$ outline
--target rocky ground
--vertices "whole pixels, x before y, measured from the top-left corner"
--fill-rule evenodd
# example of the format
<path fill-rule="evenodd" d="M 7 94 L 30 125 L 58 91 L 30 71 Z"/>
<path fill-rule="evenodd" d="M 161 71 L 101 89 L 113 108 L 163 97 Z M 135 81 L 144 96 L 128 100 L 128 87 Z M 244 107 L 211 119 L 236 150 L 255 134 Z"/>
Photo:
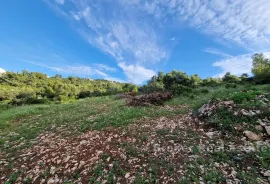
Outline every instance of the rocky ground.
<path fill-rule="evenodd" d="M 230 99 L 230 101 L 211 101 L 200 108 L 196 115 L 192 112 L 182 115 L 175 116 L 170 118 L 164 117 L 155 120 L 147 118 L 142 119 L 128 126 L 120 128 L 107 128 L 101 131 L 90 131 L 77 135 L 65 137 L 65 127 L 59 127 L 57 133 L 44 133 L 39 136 L 32 147 L 21 151 L 20 155 L 9 159 L 5 159 L 5 154 L 0 155 L 0 183 L 102 183 L 228 183 L 270 183 L 270 152 L 269 148 L 270 142 L 270 119 L 261 108 L 244 108 Z M 233 122 L 242 122 L 227 126 L 226 121 L 221 127 L 216 125 L 214 120 L 218 119 L 219 109 L 225 109 L 232 114 L 229 119 L 235 118 Z M 257 96 L 254 101 L 262 101 L 268 109 L 270 105 L 267 94 L 263 96 Z M 233 127 L 233 131 L 227 127 Z M 248 123 L 252 120 L 253 124 Z"/>

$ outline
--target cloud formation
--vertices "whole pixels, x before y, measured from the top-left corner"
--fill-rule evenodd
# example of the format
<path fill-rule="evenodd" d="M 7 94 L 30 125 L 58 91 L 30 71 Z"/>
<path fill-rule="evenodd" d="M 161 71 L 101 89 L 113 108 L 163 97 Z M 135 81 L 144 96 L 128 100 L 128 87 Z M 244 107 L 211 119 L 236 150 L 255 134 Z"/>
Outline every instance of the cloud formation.
<path fill-rule="evenodd" d="M 145 69 L 158 63 L 164 61 L 168 58 L 172 48 L 175 43 L 175 38 L 171 40 L 172 36 L 164 34 L 166 28 L 159 24 L 159 21 L 152 16 L 149 16 L 147 12 L 142 12 L 140 8 L 136 8 L 132 4 L 128 5 L 118 1 L 105 1 L 103 0 L 94 2 L 89 0 L 78 1 L 66 0 L 65 2 L 65 6 L 56 5 L 57 9 L 61 15 L 67 15 L 71 22 L 76 25 L 80 34 L 91 44 L 114 58 L 119 63 L 125 62 L 128 65 L 140 66 L 140 67 Z M 132 73 L 133 77 L 138 77 L 138 79 L 146 79 L 139 76 L 134 76 Z M 124 71 L 127 75 L 128 80 L 131 79 L 130 75 Z M 138 84 L 143 81 L 136 80 Z M 135 80 L 132 78 L 131 82 Z"/>
<path fill-rule="evenodd" d="M 162 43 L 164 38 L 159 35 L 159 30 L 154 26 L 155 22 L 150 25 L 146 17 L 143 19 L 139 15 L 139 9 L 136 9 L 131 6 L 127 6 L 123 5 L 117 1 L 98 1 L 94 2 L 85 0 L 87 1 L 69 1 L 72 8 L 68 10 L 64 8 L 61 10 L 65 12 L 69 11 L 71 12 L 71 16 L 81 27 L 80 32 L 91 44 L 97 47 L 106 53 L 112 56 L 119 62 L 126 60 L 127 62 L 146 63 L 155 63 L 160 61 L 165 58 L 167 52 L 166 48 L 164 48 Z"/>
<path fill-rule="evenodd" d="M 154 74 L 154 66 L 159 63 L 168 59 L 174 45 L 178 42 L 176 37 L 170 33 L 184 26 L 193 28 L 211 36 L 215 39 L 236 44 L 241 47 L 247 49 L 247 53 L 253 52 L 257 50 L 268 49 L 270 46 L 270 0 L 211 0 L 207 1 L 203 0 L 123 0 L 119 1 L 109 0 L 101 0 L 97 1 L 87 0 L 55 0 L 59 2 L 56 5 L 54 0 L 45 0 L 49 4 L 68 19 L 85 39 L 94 46 L 116 59 L 119 66 L 125 73 L 129 81 L 140 83 L 150 77 L 150 74 Z M 217 54 L 225 59 L 214 63 L 213 67 L 220 67 L 224 72 L 229 70 L 235 74 L 250 71 L 250 55 L 231 56 L 215 50 L 205 49 L 207 53 Z M 133 68 L 137 68 L 150 73 L 142 74 L 137 72 L 133 72 Z"/>
<path fill-rule="evenodd" d="M 3 68 L 0 68 L 0 74 L 2 74 L 6 72 Z"/>
<path fill-rule="evenodd" d="M 115 71 L 116 69 L 110 67 L 106 65 L 94 64 L 90 65 L 90 66 L 81 64 L 56 66 L 57 65 L 49 65 L 34 61 L 26 60 L 25 61 L 25 62 L 39 66 L 44 67 L 49 69 L 60 73 L 71 74 L 79 76 L 85 76 L 83 77 L 94 76 L 98 76 L 102 77 L 107 80 L 112 79 L 114 79 L 114 81 L 120 81 L 120 79 L 114 78 L 110 76 L 106 73 L 106 71 L 111 70 Z"/>
<path fill-rule="evenodd" d="M 65 0 L 55 0 L 56 3 L 63 5 L 65 2 Z"/>
<path fill-rule="evenodd" d="M 137 65 L 133 65 L 131 64 L 129 65 L 123 62 L 122 62 L 118 64 L 118 65 L 124 72 L 127 76 L 129 81 L 136 84 L 140 84 L 144 81 L 149 79 L 156 74 L 155 73 L 153 70 L 147 69 L 141 66 Z"/>
<path fill-rule="evenodd" d="M 214 77 L 222 77 L 228 72 L 235 75 L 240 75 L 244 73 L 246 73 L 251 74 L 252 62 L 252 58 L 251 60 L 252 55 L 250 54 L 246 54 L 248 55 L 242 55 L 234 57 L 223 59 L 219 61 L 213 63 L 213 64 L 214 67 L 218 67 L 223 71 L 221 72 Z"/>
<path fill-rule="evenodd" d="M 104 64 L 96 63 L 95 63 L 92 65 L 100 70 L 108 71 L 112 71 L 113 72 L 117 70 L 116 68 L 110 67 Z"/>
<path fill-rule="evenodd" d="M 222 57 L 230 58 L 234 57 L 221 51 L 217 49 L 211 48 L 207 48 L 203 50 L 204 52 L 215 55 L 221 56 Z"/>
<path fill-rule="evenodd" d="M 246 73 L 251 74 L 252 64 L 252 56 L 256 53 L 263 53 L 265 57 L 269 57 L 270 55 L 270 51 L 264 51 L 251 53 L 237 56 L 234 56 L 228 55 L 219 51 L 216 52 L 218 53 L 211 53 L 214 54 L 220 55 L 221 52 L 224 57 L 225 55 L 225 58 L 213 63 L 213 65 L 211 66 L 218 67 L 222 70 L 219 74 L 218 74 L 213 77 L 222 77 L 228 72 L 229 72 L 235 75 L 240 75 L 244 73 Z"/>
<path fill-rule="evenodd" d="M 216 38 L 234 42 L 246 48 L 253 50 L 264 49 L 270 46 L 270 13 L 269 9 L 270 5 L 270 0 L 239 0 L 235 1 L 231 0 L 207 0 L 209 1 L 201 0 L 155 0 L 147 1 L 140 0 L 136 1 L 132 1 L 134 6 L 138 6 L 142 10 L 154 15 L 162 21 L 170 16 L 182 22 L 188 23 L 188 25 L 201 31 L 207 34 L 214 35 Z M 127 0 L 122 2 L 127 4 L 131 4 Z"/>

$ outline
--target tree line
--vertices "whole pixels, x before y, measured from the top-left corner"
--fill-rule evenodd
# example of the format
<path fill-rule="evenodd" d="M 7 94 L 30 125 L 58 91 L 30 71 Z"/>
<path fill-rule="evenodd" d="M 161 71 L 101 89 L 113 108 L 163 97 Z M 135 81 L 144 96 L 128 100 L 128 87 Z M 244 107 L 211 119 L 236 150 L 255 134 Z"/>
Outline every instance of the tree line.
<path fill-rule="evenodd" d="M 43 103 L 47 103 L 51 101 L 58 101 L 60 102 L 95 96 L 100 96 L 116 94 L 126 92 L 137 92 L 138 88 L 137 86 L 132 84 L 126 83 L 122 83 L 104 80 L 95 80 L 84 78 L 72 77 L 72 76 L 65 78 L 58 74 L 53 77 L 48 77 L 47 75 L 37 72 L 29 72 L 24 69 L 21 73 L 7 72 L 0 76 L 0 101 L 7 101 L 11 104 L 16 105 L 28 104 Z"/>
<path fill-rule="evenodd" d="M 152 77 L 147 83 L 147 84 L 141 87 L 140 91 L 144 93 L 149 93 L 157 91 L 171 91 L 176 95 L 180 95 L 184 93 L 189 92 L 194 88 L 198 87 L 209 86 L 213 87 L 214 86 L 225 85 L 226 88 L 232 87 L 236 87 L 240 84 L 270 84 L 270 60 L 266 58 L 263 54 L 256 54 L 252 57 L 253 61 L 253 65 L 252 70 L 253 76 L 248 76 L 247 72 L 240 76 L 232 75 L 229 71 L 221 78 L 211 78 L 211 77 L 204 79 L 200 78 L 197 74 L 189 76 L 185 72 L 174 70 L 166 74 L 163 72 L 158 72 L 158 74 Z"/>
<path fill-rule="evenodd" d="M 240 84 L 270 84 L 270 59 L 265 58 L 263 54 L 256 54 L 252 57 L 253 61 L 253 65 L 252 70 L 253 76 L 249 76 L 245 73 L 240 76 L 232 75 L 229 71 L 221 78 L 210 78 L 202 79 L 197 74 L 189 76 L 184 72 L 174 70 L 168 73 L 160 72 L 152 77 L 146 84 L 140 87 L 135 84 L 114 82 L 105 80 L 94 80 L 85 78 L 71 77 L 64 78 L 58 74 L 53 77 L 48 77 L 47 75 L 37 72 L 29 72 L 24 69 L 21 73 L 7 72 L 1 75 L 0 76 L 0 102 L 7 102 L 13 105 L 45 103 L 49 103 L 52 101 L 61 102 L 96 96 L 112 95 L 115 94 L 129 92 L 133 92 L 148 93 L 162 91 L 171 91 L 175 95 L 181 95 L 189 92 L 193 89 L 199 87 L 210 87 L 222 85 L 226 87 L 236 87 Z"/>

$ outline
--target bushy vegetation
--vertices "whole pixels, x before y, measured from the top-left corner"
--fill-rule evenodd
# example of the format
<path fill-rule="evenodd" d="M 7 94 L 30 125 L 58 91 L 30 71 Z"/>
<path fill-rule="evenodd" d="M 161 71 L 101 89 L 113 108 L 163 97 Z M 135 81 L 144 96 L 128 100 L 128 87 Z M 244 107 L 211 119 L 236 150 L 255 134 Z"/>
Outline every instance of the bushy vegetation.
<path fill-rule="evenodd" d="M 184 72 L 174 70 L 166 74 L 159 72 L 158 75 L 153 76 L 147 83 L 147 84 L 141 87 L 140 91 L 144 93 L 148 93 L 160 91 L 170 91 L 174 93 L 174 95 L 187 95 L 193 90 L 197 88 L 203 87 L 207 87 L 224 86 L 227 88 L 238 88 L 236 86 L 250 84 L 248 85 L 265 84 L 270 84 L 270 60 L 265 58 L 262 54 L 256 54 L 252 57 L 253 59 L 253 65 L 252 72 L 254 76 L 249 78 L 248 74 L 244 73 L 240 76 L 232 75 L 229 71 L 221 78 L 208 78 L 204 79 L 200 78 L 197 74 L 189 76 Z"/>
<path fill-rule="evenodd" d="M 93 80 L 84 78 L 72 77 L 62 78 L 62 76 L 57 74 L 53 77 L 49 77 L 44 74 L 36 72 L 29 72 L 24 70 L 20 73 L 7 72 L 0 76 L 0 104 L 4 102 L 8 103 L 11 105 L 38 104 L 44 104 L 52 102 L 65 102 L 83 98 L 98 96 L 103 96 L 129 92 L 133 92 L 150 93 L 155 92 L 170 91 L 176 96 L 189 96 L 191 99 L 201 92 L 206 94 L 209 92 L 208 88 L 223 86 L 228 89 L 237 88 L 241 85 L 249 85 L 270 83 L 270 61 L 261 54 L 255 54 L 253 57 L 253 66 L 252 71 L 254 76 L 250 77 L 245 73 L 239 77 L 231 74 L 230 72 L 226 73 L 223 78 L 209 78 L 203 79 L 196 75 L 188 76 L 185 72 L 173 70 L 174 71 L 168 73 L 160 72 L 149 80 L 146 85 L 141 86 L 140 88 L 136 85 L 125 83 L 114 82 L 105 80 Z"/>
<path fill-rule="evenodd" d="M 30 154 L 27 161 L 32 162 L 40 168 L 36 182 L 50 179 L 52 170 L 55 166 L 61 169 L 67 154 L 72 154 L 76 157 L 75 150 L 88 156 L 82 158 L 79 154 L 77 165 L 81 165 L 80 159 L 88 161 L 93 157 L 89 155 L 97 154 L 98 162 L 88 171 L 86 176 L 82 173 L 84 166 L 69 173 L 67 183 L 75 183 L 80 178 L 86 178 L 83 183 L 95 183 L 105 181 L 115 183 L 119 177 L 125 181 L 134 178 L 134 183 L 154 183 L 166 181 L 171 177 L 179 183 L 223 183 L 230 179 L 236 179 L 243 183 L 262 183 L 268 179 L 261 174 L 270 168 L 270 153 L 269 148 L 265 151 L 245 152 L 237 150 L 226 150 L 227 145 L 246 146 L 242 143 L 243 131 L 247 130 L 266 135 L 265 129 L 261 132 L 254 127 L 260 125 L 259 120 L 265 121 L 265 117 L 270 117 L 269 106 L 270 94 L 270 85 L 264 84 L 255 85 L 258 81 L 244 74 L 240 77 L 235 76 L 228 73 L 222 79 L 210 78 L 202 80 L 197 76 L 188 76 L 182 72 L 173 71 L 168 74 L 161 73 L 146 85 L 141 87 L 140 91 L 146 93 L 160 91 L 162 95 L 172 93 L 163 91 L 170 91 L 174 92 L 174 97 L 160 106 L 135 107 L 129 106 L 123 100 L 127 98 L 143 98 L 147 102 L 159 93 L 136 96 L 137 86 L 129 84 L 114 83 L 109 81 L 72 78 L 62 78 L 58 76 L 50 78 L 36 79 L 32 86 L 26 82 L 37 73 L 28 73 L 24 80 L 19 78 L 22 74 L 6 73 L 1 79 L 12 81 L 12 83 L 1 81 L 0 85 L 14 90 L 14 94 L 6 92 L 9 96 L 5 99 L 10 105 L 0 105 L 0 156 L 5 160 L 0 167 L 7 177 L 2 180 L 8 183 L 16 183 L 20 178 L 24 178 L 23 183 L 34 183 L 33 179 L 29 178 L 28 174 L 32 172 L 33 165 L 25 167 L 27 169 L 19 170 L 21 163 L 17 158 L 21 158 L 23 151 L 28 150 L 33 146 L 38 156 L 41 151 L 36 148 L 49 146 L 48 153 L 53 153 L 48 158 L 59 158 L 61 163 L 36 162 L 40 157 Z M 217 106 L 212 111 L 212 115 L 199 119 L 198 109 L 213 102 L 231 102 L 230 106 L 221 107 Z M 204 151 L 201 147 L 201 143 L 206 149 L 210 145 L 219 146 L 220 140 L 224 141 L 225 150 Z M 63 98 L 59 98 L 63 93 L 58 92 L 61 88 L 54 88 L 53 84 L 59 84 L 67 90 Z M 63 148 L 58 148 L 57 136 L 63 146 L 70 148 L 62 153 Z M 69 103 L 56 104 L 51 101 L 62 101 L 78 99 Z M 52 93 L 46 92 L 47 85 L 52 87 Z M 62 170 L 57 170 L 58 176 L 62 177 Z M 115 95 L 110 94 L 128 92 L 130 93 Z M 242 113 L 257 113 L 251 116 Z M 213 133 L 213 138 L 208 138 L 209 133 Z M 88 141 L 93 143 L 88 146 L 84 146 Z M 14 76 L 8 79 L 9 74 Z M 112 150 L 112 155 L 107 149 Z M 179 176 L 179 170 L 183 171 Z M 26 105 L 35 103 L 37 105 Z M 22 106 L 12 106 L 26 104 Z M 177 152 L 180 148 L 182 152 Z"/>
<path fill-rule="evenodd" d="M 24 70 L 20 73 L 8 72 L 0 76 L 0 101 L 8 101 L 11 105 L 34 104 L 48 103 L 51 101 L 60 101 L 62 102 L 82 98 L 97 96 L 102 96 L 115 94 L 123 92 L 137 91 L 137 87 L 138 86 L 126 83 L 113 82 L 105 80 L 97 80 L 85 79 L 74 77 L 63 78 L 60 74 L 53 77 L 49 77 L 44 74 L 36 72 L 28 72 Z"/>
<path fill-rule="evenodd" d="M 147 84 L 141 87 L 140 91 L 144 93 L 149 93 L 159 91 L 170 91 L 175 95 L 179 96 L 180 95 L 186 95 L 192 91 L 193 90 L 200 87 L 213 87 L 218 86 L 225 85 L 226 88 L 235 88 L 240 84 L 244 84 L 248 82 L 253 82 L 253 78 L 244 78 L 233 75 L 229 72 L 225 74 L 226 75 L 222 78 L 212 78 L 202 79 L 197 75 L 188 76 L 185 72 L 173 70 L 173 71 L 166 74 L 162 73 L 164 72 L 159 72 L 157 76 L 153 76 L 147 83 Z M 244 74 L 242 74 L 246 76 L 248 75 Z"/>
<path fill-rule="evenodd" d="M 270 60 L 266 58 L 265 58 L 263 54 L 255 54 L 253 57 L 253 65 L 252 72 L 254 75 L 255 76 L 255 80 L 259 83 L 270 83 Z"/>

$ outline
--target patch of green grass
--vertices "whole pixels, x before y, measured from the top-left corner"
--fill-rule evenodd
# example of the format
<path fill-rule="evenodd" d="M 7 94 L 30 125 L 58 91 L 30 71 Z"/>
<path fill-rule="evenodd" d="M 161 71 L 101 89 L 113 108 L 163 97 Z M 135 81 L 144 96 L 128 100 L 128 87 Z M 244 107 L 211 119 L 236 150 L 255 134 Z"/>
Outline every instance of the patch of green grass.
<path fill-rule="evenodd" d="M 269 92 L 269 85 L 253 85 L 252 88 L 248 86 L 244 85 L 238 85 L 237 88 L 226 88 L 225 86 L 207 87 L 209 88 L 203 87 L 195 88 L 189 93 L 185 95 L 180 95 L 165 103 L 168 105 L 186 105 L 191 108 L 195 110 L 196 110 L 209 101 L 209 100 L 214 99 L 227 100 L 232 99 L 233 96 L 243 90 L 253 90 L 251 97 L 251 98 L 255 95 L 253 94 L 258 94 L 261 92 Z M 246 98 L 250 99 L 250 97 L 242 96 L 244 97 L 238 97 L 237 94 L 234 98 L 237 100 L 244 101 L 245 97 Z"/>
<path fill-rule="evenodd" d="M 138 156 L 139 152 L 135 146 L 128 142 L 125 142 L 121 144 L 121 148 L 122 146 L 125 150 L 127 155 L 130 156 L 134 157 Z"/>
<path fill-rule="evenodd" d="M 13 167 L 13 161 L 10 159 L 9 158 L 8 163 L 5 167 L 5 169 L 11 170 Z"/>
<path fill-rule="evenodd" d="M 270 85 L 269 84 L 265 84 L 265 85 L 258 86 L 261 88 L 259 89 L 266 92 L 270 92 Z"/>
<path fill-rule="evenodd" d="M 238 179 L 242 182 L 240 183 L 247 184 L 251 183 L 254 184 L 259 184 L 260 182 L 258 180 L 259 176 L 260 177 L 256 172 L 256 171 L 252 169 L 251 171 L 237 170 L 237 174 L 236 175 L 237 179 Z"/>
<path fill-rule="evenodd" d="M 186 172 L 184 178 L 183 178 L 178 182 L 182 184 L 191 183 L 199 183 L 200 181 L 200 179 L 201 171 L 200 166 L 203 165 L 205 169 L 206 168 L 211 164 L 211 161 L 209 160 L 205 160 L 204 158 L 200 157 L 194 160 L 190 161 L 186 159 L 184 160 L 184 164 Z"/>
<path fill-rule="evenodd" d="M 179 110 L 169 111 L 165 109 L 158 107 L 127 107 L 123 105 L 122 106 L 120 105 L 109 112 L 111 113 L 102 114 L 92 121 L 88 123 L 89 127 L 89 128 L 100 129 L 109 126 L 122 126 L 127 125 L 133 122 L 134 120 L 146 117 L 154 118 L 162 116 L 169 116 L 184 112 L 184 111 Z"/>
<path fill-rule="evenodd" d="M 192 143 L 195 141 L 200 139 L 200 137 L 194 129 L 189 127 L 189 128 L 186 129 L 187 137 L 188 138 L 192 141 Z M 180 136 L 179 133 L 178 136 Z"/>
<path fill-rule="evenodd" d="M 234 115 L 232 111 L 226 108 L 222 107 L 220 107 L 209 117 L 206 120 L 207 124 L 223 132 L 226 132 L 237 133 L 237 132 L 234 127 L 235 127 L 239 124 L 241 124 L 244 122 L 250 124 L 250 125 L 255 124 L 258 117 L 254 116 L 242 116 Z"/>
<path fill-rule="evenodd" d="M 198 146 L 193 146 L 192 149 L 193 154 L 195 154 L 195 155 L 200 153 L 200 150 Z"/>
<path fill-rule="evenodd" d="M 182 183 L 191 183 L 196 182 L 194 183 L 199 183 L 200 179 L 199 178 L 200 174 L 200 170 L 199 166 L 190 164 L 190 165 L 187 166 L 187 174 L 186 172 L 185 177 L 184 179 L 179 182 Z"/>
<path fill-rule="evenodd" d="M 146 178 L 140 175 L 141 174 L 136 174 L 135 177 L 134 184 L 148 184 L 149 183 L 148 180 L 149 182 L 148 178 Z"/>
<path fill-rule="evenodd" d="M 245 102 L 255 99 L 256 96 L 261 94 L 260 92 L 256 91 L 251 91 L 247 92 L 239 92 L 234 94 L 231 98 L 234 102 L 239 104 Z"/>
<path fill-rule="evenodd" d="M 216 169 L 213 168 L 211 169 L 206 170 L 203 176 L 203 180 L 207 183 L 221 183 L 226 182 L 226 180 L 223 175 L 222 172 Z"/>
<path fill-rule="evenodd" d="M 210 100 L 214 98 L 215 99 L 224 99 L 228 98 L 228 95 L 232 94 L 242 89 L 243 88 L 244 90 L 244 86 L 240 86 L 240 87 L 236 89 L 232 88 L 233 89 L 227 89 L 223 86 L 220 86 L 216 87 L 212 87 L 206 88 L 204 87 L 195 89 L 188 95 L 184 95 L 174 98 L 166 103 L 166 104 L 171 105 L 186 105 L 191 108 L 196 110 L 197 109 L 201 107 L 202 105 L 206 103 Z"/>
<path fill-rule="evenodd" d="M 156 133 L 161 136 L 165 136 L 169 134 L 170 133 L 170 129 L 160 129 L 156 130 Z"/>
<path fill-rule="evenodd" d="M 263 104 L 259 101 L 252 100 L 254 101 L 246 101 L 240 104 L 239 105 L 240 108 L 246 109 L 250 109 L 255 108 L 260 109 L 261 108 Z"/>
<path fill-rule="evenodd" d="M 27 177 L 25 181 L 24 180 L 24 184 L 31 184 L 32 183 L 32 179 L 28 177 Z"/>
<path fill-rule="evenodd" d="M 142 142 L 146 142 L 148 140 L 148 136 L 147 135 L 143 135 L 141 138 Z"/>
<path fill-rule="evenodd" d="M 89 181 L 89 184 L 92 184 L 101 183 L 100 180 L 102 181 L 107 181 L 107 183 L 116 183 L 118 177 L 123 177 L 125 174 L 125 172 L 119 164 L 118 161 L 115 161 L 111 164 L 113 164 L 113 167 L 108 170 L 108 172 L 104 172 L 104 169 L 108 167 L 107 166 L 106 163 L 100 163 L 95 166 L 94 167 L 90 173 L 91 173 L 91 177 Z M 99 177 L 100 179 L 99 181 L 98 179 Z"/>
<path fill-rule="evenodd" d="M 40 177 L 45 179 L 46 178 L 50 175 L 50 170 L 48 168 L 44 170 L 40 175 Z"/>
<path fill-rule="evenodd" d="M 7 184 L 14 184 L 22 172 L 23 171 L 18 171 L 20 172 L 15 172 L 10 175 L 10 177 L 7 182 L 4 183 Z"/>
<path fill-rule="evenodd" d="M 12 125 L 11 121 L 15 119 L 19 120 L 21 118 L 28 117 L 26 116 L 34 115 L 45 112 L 50 106 L 48 105 L 27 105 L 29 106 L 24 106 L 12 108 L 10 108 L 6 110 L 1 112 L 0 119 L 0 129 L 6 129 L 11 127 Z"/>
<path fill-rule="evenodd" d="M 213 153 L 212 152 L 211 156 L 214 160 L 215 161 L 220 163 L 221 162 L 227 163 L 231 161 L 230 159 L 230 155 L 225 151 L 217 151 Z"/>
<path fill-rule="evenodd" d="M 175 169 L 173 165 L 171 165 L 173 164 L 169 162 L 164 159 L 160 159 L 159 161 L 158 159 L 158 164 L 159 166 L 157 167 L 162 168 L 164 168 L 167 175 L 167 176 L 171 176 L 173 173 Z"/>
<path fill-rule="evenodd" d="M 28 105 L 19 107 L 9 108 L 3 111 L 0 115 L 0 134 L 3 138 L 0 143 L 0 149 L 12 153 L 13 151 L 14 155 L 16 151 L 28 146 L 29 146 L 30 140 L 34 139 L 41 133 L 47 131 L 56 132 L 58 127 L 65 127 L 65 136 L 68 131 L 72 134 L 93 129 L 101 129 L 110 126 L 123 126 L 145 117 L 156 118 L 162 116 L 173 116 L 173 115 L 186 112 L 186 109 L 167 110 L 166 108 L 154 106 L 155 107 L 127 107 L 124 101 L 108 96 L 106 97 L 95 97 L 77 101 L 72 103 L 64 104 L 36 105 Z M 23 142 L 25 143 L 19 147 L 13 147 Z"/>
<path fill-rule="evenodd" d="M 262 167 L 266 169 L 270 169 L 270 150 L 269 148 L 260 152 L 259 153 L 259 159 L 262 166 Z"/>
<path fill-rule="evenodd" d="M 78 101 L 74 103 L 66 104 L 37 105 L 30 105 L 12 108 L 5 111 L 0 114 L 0 136 L 3 137 L 0 145 L 1 151 L 5 149 L 7 151 L 13 152 L 15 150 L 11 150 L 13 144 L 19 144 L 23 141 L 25 142 L 24 146 L 28 145 L 29 140 L 36 138 L 39 134 L 45 131 L 53 132 L 57 131 L 57 127 L 65 125 L 66 129 L 72 131 L 78 126 L 79 122 L 83 122 L 90 117 L 105 112 L 109 105 L 116 103 L 112 99 L 104 97 L 99 97 L 83 100 Z M 4 147 L 4 142 L 8 140 L 8 144 Z M 17 149 L 21 149 L 19 146 Z"/>

